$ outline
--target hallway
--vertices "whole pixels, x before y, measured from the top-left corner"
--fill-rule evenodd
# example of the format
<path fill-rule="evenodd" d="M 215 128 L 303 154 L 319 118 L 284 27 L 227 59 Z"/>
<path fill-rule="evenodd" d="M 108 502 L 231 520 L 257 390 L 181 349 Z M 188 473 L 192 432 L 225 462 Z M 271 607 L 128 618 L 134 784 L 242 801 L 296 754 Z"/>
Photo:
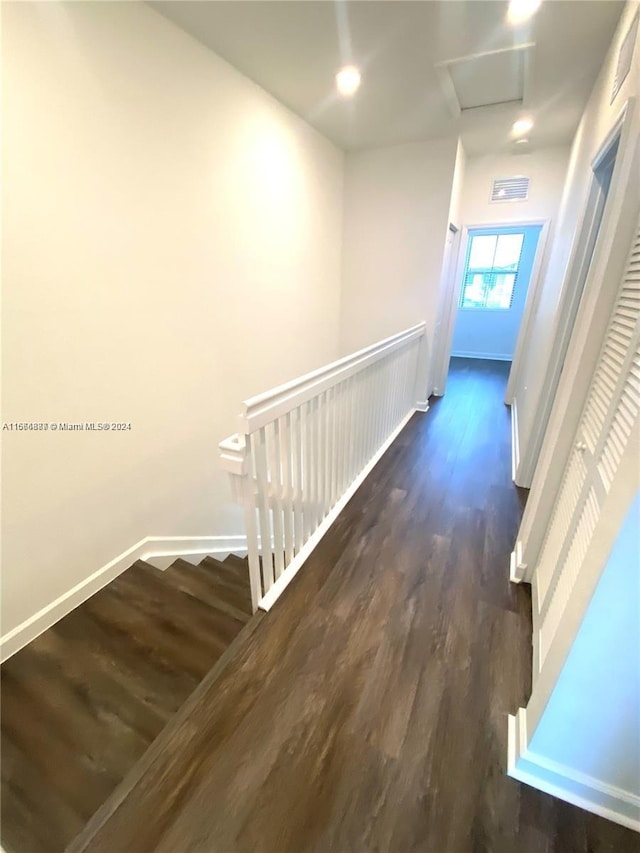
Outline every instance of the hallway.
<path fill-rule="evenodd" d="M 509 364 L 454 359 L 446 396 L 433 402 L 427 415 L 416 414 L 352 500 L 270 615 L 257 615 L 242 632 L 228 655 L 204 680 L 113 798 L 101 809 L 71 849 L 126 853 L 188 853 L 378 851 L 437 853 L 533 853 L 637 850 L 637 834 L 520 784 L 505 776 L 507 715 L 526 702 L 530 682 L 531 632 L 528 587 L 513 587 L 508 580 L 509 559 L 522 507 L 511 477 L 509 410 L 502 404 Z"/>

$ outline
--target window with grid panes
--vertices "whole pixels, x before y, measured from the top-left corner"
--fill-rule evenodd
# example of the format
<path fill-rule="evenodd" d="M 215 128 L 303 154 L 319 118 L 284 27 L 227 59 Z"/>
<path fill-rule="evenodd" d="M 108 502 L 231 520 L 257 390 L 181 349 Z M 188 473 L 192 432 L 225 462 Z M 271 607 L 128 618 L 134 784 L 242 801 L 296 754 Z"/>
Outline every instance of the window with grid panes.
<path fill-rule="evenodd" d="M 460 299 L 460 308 L 467 309 L 507 310 L 511 307 L 519 266 L 524 238 L 524 233 L 471 235 Z"/>

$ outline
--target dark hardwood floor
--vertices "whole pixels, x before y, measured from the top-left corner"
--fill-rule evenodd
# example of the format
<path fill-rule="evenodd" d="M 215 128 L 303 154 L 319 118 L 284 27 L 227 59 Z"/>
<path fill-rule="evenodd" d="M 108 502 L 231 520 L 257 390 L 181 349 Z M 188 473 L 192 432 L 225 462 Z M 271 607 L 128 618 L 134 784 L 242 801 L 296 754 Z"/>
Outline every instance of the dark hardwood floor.
<path fill-rule="evenodd" d="M 251 606 L 247 564 L 232 557 L 223 564 L 206 558 L 199 567 L 179 560 L 164 573 L 140 561 L 10 659 L 1 667 L 1 839 L 5 853 L 61 853 L 126 775 L 251 618 Z"/>
<path fill-rule="evenodd" d="M 374 851 L 437 853 L 624 853 L 639 849 L 637 834 L 520 784 L 505 775 L 507 716 L 527 701 L 531 674 L 530 600 L 526 588 L 508 584 L 508 563 L 521 512 L 521 499 L 510 480 L 510 413 L 503 404 L 507 364 L 456 360 L 446 394 L 425 416 L 417 413 L 351 501 L 274 609 L 253 621 L 215 671 L 209 674 L 69 850 L 97 853 L 335 853 Z"/>

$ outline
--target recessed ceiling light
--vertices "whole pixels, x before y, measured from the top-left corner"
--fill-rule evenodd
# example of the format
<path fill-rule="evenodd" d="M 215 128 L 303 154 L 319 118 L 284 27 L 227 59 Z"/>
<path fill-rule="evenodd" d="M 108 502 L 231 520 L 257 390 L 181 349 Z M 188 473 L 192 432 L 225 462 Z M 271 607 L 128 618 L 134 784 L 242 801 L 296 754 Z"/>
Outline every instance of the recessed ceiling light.
<path fill-rule="evenodd" d="M 518 120 L 513 124 L 512 129 L 513 134 L 517 136 L 521 136 L 529 131 L 533 126 L 533 121 L 530 117 L 526 117 Z"/>
<path fill-rule="evenodd" d="M 345 97 L 349 97 L 355 94 L 359 87 L 361 82 L 361 74 L 357 67 L 350 65 L 342 68 L 336 75 L 336 85 L 339 93 Z"/>
<path fill-rule="evenodd" d="M 523 138 L 515 141 L 516 146 L 517 145 L 525 145 L 529 144 L 529 139 L 527 138 Z"/>
<path fill-rule="evenodd" d="M 510 0 L 507 15 L 508 22 L 515 26 L 527 20 L 535 14 L 541 4 L 542 0 Z"/>

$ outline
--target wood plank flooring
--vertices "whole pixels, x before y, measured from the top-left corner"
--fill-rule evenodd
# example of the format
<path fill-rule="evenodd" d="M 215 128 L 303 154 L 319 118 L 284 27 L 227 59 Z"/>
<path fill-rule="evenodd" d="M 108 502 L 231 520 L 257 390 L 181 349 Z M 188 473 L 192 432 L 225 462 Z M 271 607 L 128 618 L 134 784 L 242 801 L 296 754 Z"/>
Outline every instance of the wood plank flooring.
<path fill-rule="evenodd" d="M 508 562 L 521 512 L 521 499 L 510 481 L 510 426 L 503 400 L 508 364 L 454 360 L 447 393 L 426 415 L 416 414 L 346 508 L 277 605 L 234 645 L 225 666 L 208 675 L 125 781 L 70 848 L 73 853 L 345 853 L 349 851 L 444 853 L 624 853 L 640 849 L 635 833 L 520 784 L 505 775 L 507 716 L 527 701 L 531 675 L 530 600 L 526 589 L 508 583 Z"/>
<path fill-rule="evenodd" d="M 6 853 L 61 853 L 124 778 L 252 616 L 247 564 L 234 560 L 221 564 L 208 558 L 198 567 L 179 560 L 164 573 L 140 561 L 5 663 L 1 669 L 1 710 L 2 844 Z"/>

